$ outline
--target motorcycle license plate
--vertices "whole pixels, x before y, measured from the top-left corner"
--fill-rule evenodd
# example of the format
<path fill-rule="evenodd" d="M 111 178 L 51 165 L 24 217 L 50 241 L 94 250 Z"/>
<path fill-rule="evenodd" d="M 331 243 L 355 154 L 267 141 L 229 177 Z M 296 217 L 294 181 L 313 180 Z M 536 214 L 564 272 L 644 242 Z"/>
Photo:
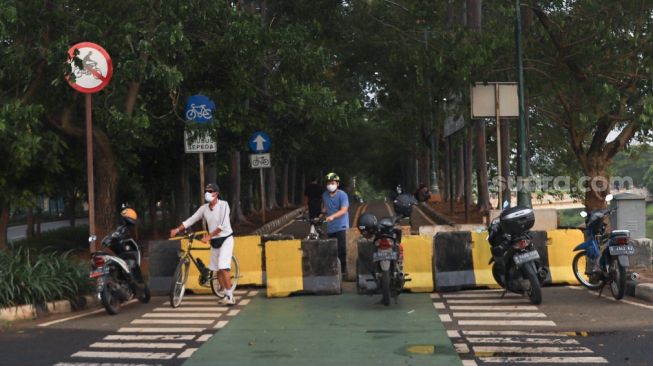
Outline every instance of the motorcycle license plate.
<path fill-rule="evenodd" d="M 617 246 L 609 246 L 609 249 L 610 255 L 616 256 L 621 255 L 633 255 L 634 253 L 634 247 L 631 245 L 621 245 Z"/>
<path fill-rule="evenodd" d="M 375 262 L 383 260 L 396 260 L 397 256 L 396 252 L 392 251 L 378 251 L 373 253 L 373 261 Z"/>
<path fill-rule="evenodd" d="M 525 253 L 514 255 L 513 259 L 516 265 L 520 265 L 524 263 L 539 259 L 540 257 L 538 252 L 534 250 Z"/>
<path fill-rule="evenodd" d="M 102 268 L 99 268 L 90 273 L 89 278 L 95 278 L 100 277 L 108 273 L 108 268 L 104 267 L 100 267 Z"/>

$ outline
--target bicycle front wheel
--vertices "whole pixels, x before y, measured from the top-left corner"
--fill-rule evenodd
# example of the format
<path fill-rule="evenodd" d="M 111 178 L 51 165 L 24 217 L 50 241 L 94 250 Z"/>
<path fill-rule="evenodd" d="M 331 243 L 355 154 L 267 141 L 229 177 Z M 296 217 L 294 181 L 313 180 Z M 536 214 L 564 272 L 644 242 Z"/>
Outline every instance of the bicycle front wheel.
<path fill-rule="evenodd" d="M 190 267 L 190 260 L 186 257 L 182 257 L 179 262 L 175 271 L 172 282 L 169 297 L 170 295 L 170 303 L 171 307 L 176 308 L 181 304 L 184 294 L 185 294 L 186 284 Z"/>
<path fill-rule="evenodd" d="M 240 275 L 238 259 L 234 256 L 232 256 L 231 263 L 230 275 L 231 289 L 233 291 L 236 289 Z M 211 285 L 211 289 L 214 295 L 222 299 L 225 295 L 224 289 L 223 289 L 218 280 L 218 275 L 216 271 L 214 271 L 211 276 L 210 285 Z"/>

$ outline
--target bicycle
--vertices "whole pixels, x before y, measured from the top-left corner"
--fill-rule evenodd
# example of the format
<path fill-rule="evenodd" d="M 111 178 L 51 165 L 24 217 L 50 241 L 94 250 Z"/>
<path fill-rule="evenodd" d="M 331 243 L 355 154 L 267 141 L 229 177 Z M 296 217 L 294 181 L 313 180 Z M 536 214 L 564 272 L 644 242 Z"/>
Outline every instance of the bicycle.
<path fill-rule="evenodd" d="M 225 295 L 224 290 L 219 283 L 217 276 L 217 271 L 210 271 L 201 260 L 200 258 L 195 258 L 192 254 L 192 250 L 210 250 L 210 248 L 193 248 L 193 241 L 201 242 L 194 239 L 197 235 L 207 233 L 203 232 L 196 233 L 191 231 L 179 236 L 169 239 L 172 240 L 182 240 L 182 245 L 185 239 L 187 243 L 186 247 L 181 249 L 179 253 L 180 258 L 174 274 L 169 295 L 171 307 L 176 308 L 181 304 L 186 289 L 186 285 L 191 264 L 194 264 L 200 274 L 199 281 L 199 285 L 203 287 L 210 287 L 212 292 L 217 297 L 222 299 Z M 230 274 L 232 292 L 236 289 L 240 276 L 238 259 L 232 254 Z"/>
<path fill-rule="evenodd" d="M 317 240 L 324 236 L 324 232 L 322 228 L 323 223 L 325 222 L 325 218 L 323 216 L 319 216 L 311 219 L 301 216 L 294 219 L 297 221 L 310 223 L 309 234 L 305 238 L 305 240 Z"/>

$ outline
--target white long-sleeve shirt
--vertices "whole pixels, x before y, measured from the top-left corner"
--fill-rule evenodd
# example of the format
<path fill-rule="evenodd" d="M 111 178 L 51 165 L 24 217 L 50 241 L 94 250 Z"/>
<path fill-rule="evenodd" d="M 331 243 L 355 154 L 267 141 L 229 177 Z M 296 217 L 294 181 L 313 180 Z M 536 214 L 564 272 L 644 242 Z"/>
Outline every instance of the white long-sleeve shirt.
<path fill-rule="evenodd" d="M 220 227 L 221 231 L 216 237 L 223 237 L 232 234 L 233 232 L 230 222 L 230 209 L 227 201 L 218 200 L 218 202 L 212 209 L 209 207 L 209 203 L 202 205 L 192 216 L 182 223 L 185 228 L 188 228 L 198 221 L 202 218 L 206 220 L 208 227 L 210 233 Z"/>

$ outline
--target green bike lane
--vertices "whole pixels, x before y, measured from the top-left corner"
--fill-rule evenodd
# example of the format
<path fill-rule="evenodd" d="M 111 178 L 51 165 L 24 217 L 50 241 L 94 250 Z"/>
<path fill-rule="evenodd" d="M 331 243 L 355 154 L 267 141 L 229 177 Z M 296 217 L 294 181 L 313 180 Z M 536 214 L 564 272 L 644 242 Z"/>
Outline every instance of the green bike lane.
<path fill-rule="evenodd" d="M 188 366 L 211 365 L 341 365 L 345 364 L 366 365 L 462 365 L 428 294 L 401 294 L 398 304 L 392 303 L 388 307 L 378 304 L 379 296 L 360 295 L 345 291 L 342 295 L 322 296 L 296 296 L 285 298 L 268 299 L 262 292 L 231 321 L 198 350 L 184 365 Z"/>

